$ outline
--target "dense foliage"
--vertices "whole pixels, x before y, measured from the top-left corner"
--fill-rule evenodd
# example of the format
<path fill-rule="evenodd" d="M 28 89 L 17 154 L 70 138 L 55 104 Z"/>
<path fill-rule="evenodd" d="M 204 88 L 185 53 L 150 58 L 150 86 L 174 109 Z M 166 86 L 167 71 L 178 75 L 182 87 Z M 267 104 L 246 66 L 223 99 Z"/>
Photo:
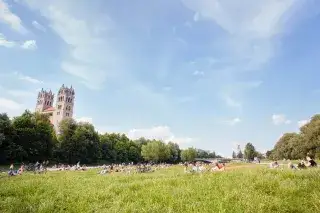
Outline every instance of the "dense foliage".
<path fill-rule="evenodd" d="M 306 124 L 300 128 L 300 133 L 287 133 L 283 135 L 275 145 L 273 150 L 267 152 L 267 157 L 271 159 L 303 159 L 308 155 L 315 158 L 320 158 L 320 114 L 313 116 L 311 120 Z"/>
<path fill-rule="evenodd" d="M 109 133 L 99 134 L 95 129 L 93 125 L 89 123 L 77 122 L 72 119 L 66 119 L 61 122 L 59 135 L 56 134 L 47 116 L 43 114 L 32 113 L 26 110 L 22 115 L 11 120 L 6 114 L 0 114 L 0 163 L 21 162 L 31 162 L 47 160 L 55 162 L 74 164 L 78 162 L 89 164 L 96 163 L 112 163 L 133 162 L 135 163 L 145 161 L 176 163 L 185 160 L 191 161 L 197 158 L 213 158 L 221 156 L 216 156 L 215 152 L 210 152 L 198 149 L 190 148 L 185 150 L 181 150 L 178 144 L 173 142 L 166 143 L 158 140 L 150 140 L 143 138 L 136 140 L 131 140 L 124 134 Z"/>

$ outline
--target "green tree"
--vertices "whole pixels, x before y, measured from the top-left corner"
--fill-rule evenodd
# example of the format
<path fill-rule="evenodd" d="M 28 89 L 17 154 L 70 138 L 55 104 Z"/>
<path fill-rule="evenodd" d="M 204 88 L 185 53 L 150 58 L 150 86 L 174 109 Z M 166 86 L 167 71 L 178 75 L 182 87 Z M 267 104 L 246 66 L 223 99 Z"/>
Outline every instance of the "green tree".
<path fill-rule="evenodd" d="M 13 139 L 13 146 L 16 151 L 15 151 L 14 155 L 16 159 L 33 161 L 42 160 L 48 159 L 51 155 L 53 144 L 52 132 L 54 131 L 47 115 L 43 114 L 32 113 L 26 110 L 21 116 L 14 118 L 12 125 L 15 131 Z"/>
<path fill-rule="evenodd" d="M 189 149 L 182 150 L 181 155 L 181 160 L 186 161 L 192 161 L 196 158 L 197 154 L 197 150 L 193 148 L 187 148 Z"/>
<path fill-rule="evenodd" d="M 100 145 L 99 136 L 97 132 L 95 130 L 93 125 L 89 123 L 78 123 L 75 130 L 71 140 L 74 144 L 73 145 L 74 150 L 73 157 L 74 157 L 71 162 L 75 162 L 80 161 L 83 163 L 92 163 L 97 162 L 97 161 L 100 157 Z"/>
<path fill-rule="evenodd" d="M 251 143 L 247 143 L 245 147 L 244 154 L 244 158 L 248 160 L 253 160 L 257 153 L 256 152 L 255 148 Z"/>
<path fill-rule="evenodd" d="M 170 154 L 170 153 L 169 149 L 167 145 L 161 141 L 154 140 L 142 146 L 141 153 L 142 157 L 147 161 L 160 162 L 164 162 L 168 160 L 169 160 Z"/>
<path fill-rule="evenodd" d="M 242 159 L 244 157 L 242 151 L 240 149 L 239 152 L 237 154 L 237 158 Z"/>
<path fill-rule="evenodd" d="M 79 155 L 78 153 L 82 151 L 78 148 L 82 149 L 81 145 L 80 145 L 75 141 L 74 140 L 74 135 L 77 128 L 77 124 L 75 120 L 71 118 L 67 118 L 67 119 L 62 120 L 59 125 L 59 131 L 58 142 L 59 140 L 58 146 L 58 150 L 56 154 L 57 161 L 58 160 L 64 162 L 72 163 L 76 163 Z"/>
<path fill-rule="evenodd" d="M 304 146 L 306 146 L 301 142 L 302 140 L 301 136 L 297 133 L 285 133 L 279 140 L 276 144 L 272 152 L 272 158 L 275 159 L 296 159 L 303 158 L 307 152 L 307 151 Z"/>
<path fill-rule="evenodd" d="M 208 158 L 221 158 L 221 156 L 217 155 L 216 154 L 214 151 L 208 153 Z"/>
<path fill-rule="evenodd" d="M 305 145 L 303 150 L 305 155 L 309 155 L 312 157 L 320 158 L 320 114 L 318 114 L 313 116 L 310 122 L 300 128 L 303 144 Z"/>
<path fill-rule="evenodd" d="M 270 150 L 269 149 L 266 153 L 266 158 L 271 160 L 272 158 L 272 151 Z"/>
<path fill-rule="evenodd" d="M 14 159 L 13 153 L 16 151 L 13 142 L 13 138 L 14 130 L 10 119 L 7 115 L 6 113 L 2 113 L 1 115 L 0 113 L 0 163 L 6 163 L 6 162 Z"/>
<path fill-rule="evenodd" d="M 180 159 L 180 149 L 178 144 L 171 142 L 170 141 L 167 145 L 169 152 L 169 157 L 168 161 L 171 163 L 177 163 Z"/>
<path fill-rule="evenodd" d="M 232 158 L 237 158 L 237 156 L 234 150 L 232 153 Z"/>

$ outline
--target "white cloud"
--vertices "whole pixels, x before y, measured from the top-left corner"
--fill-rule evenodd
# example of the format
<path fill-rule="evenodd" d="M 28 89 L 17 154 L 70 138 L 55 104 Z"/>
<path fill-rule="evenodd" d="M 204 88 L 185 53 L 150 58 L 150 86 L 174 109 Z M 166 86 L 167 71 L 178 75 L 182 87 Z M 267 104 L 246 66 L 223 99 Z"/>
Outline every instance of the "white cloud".
<path fill-rule="evenodd" d="M 3 47 L 11 48 L 16 46 L 16 42 L 7 40 L 4 35 L 0 33 L 0 46 L 5 46 Z"/>
<path fill-rule="evenodd" d="M 294 21 L 298 18 L 293 16 L 295 11 L 297 11 L 306 1 L 288 0 L 270 0 L 266 1 L 262 0 L 246 0 L 242 1 L 228 0 L 196 0 L 181 0 L 187 8 L 195 12 L 194 21 L 210 20 L 225 31 L 227 35 L 225 36 L 226 42 L 225 48 L 230 50 L 231 58 L 237 59 L 235 61 L 239 62 L 239 59 L 246 62 L 245 67 L 248 69 L 255 69 L 267 62 L 273 57 L 276 46 L 274 39 L 280 34 L 284 33 L 290 21 Z"/>
<path fill-rule="evenodd" d="M 29 76 L 27 76 L 17 72 L 14 72 L 14 75 L 18 77 L 19 80 L 27 81 L 27 82 L 35 84 L 43 84 L 44 82 Z"/>
<path fill-rule="evenodd" d="M 236 118 L 232 119 L 224 122 L 227 124 L 231 126 L 233 126 L 241 122 L 241 119 L 239 118 Z"/>
<path fill-rule="evenodd" d="M 28 40 L 24 42 L 21 46 L 23 49 L 33 50 L 37 49 L 37 45 L 35 40 Z"/>
<path fill-rule="evenodd" d="M 0 112 L 7 112 L 7 110 L 18 110 L 22 109 L 22 105 L 14 101 L 9 99 L 3 98 L 0 97 Z"/>
<path fill-rule="evenodd" d="M 5 46 L 3 47 L 11 48 L 20 46 L 23 49 L 29 50 L 33 50 L 37 48 L 36 41 L 34 40 L 29 40 L 25 41 L 20 45 L 18 41 L 13 41 L 7 40 L 5 36 L 4 35 L 0 33 L 0 46 Z"/>
<path fill-rule="evenodd" d="M 158 126 L 154 127 L 145 129 L 133 129 L 128 132 L 128 137 L 133 140 L 143 137 L 147 139 L 152 139 L 161 140 L 165 142 L 169 142 L 170 141 L 180 144 L 189 144 L 194 141 L 194 139 L 187 137 L 176 137 L 168 126 Z"/>
<path fill-rule="evenodd" d="M 204 72 L 202 71 L 197 70 L 193 72 L 193 75 L 198 76 L 203 76 L 204 74 Z"/>
<path fill-rule="evenodd" d="M 291 120 L 288 120 L 284 114 L 276 114 L 272 115 L 272 120 L 275 126 L 276 125 L 287 124 L 291 124 Z"/>
<path fill-rule="evenodd" d="M 32 23 L 33 26 L 37 29 L 41 31 L 46 32 L 46 28 L 40 24 L 36 21 L 34 20 Z"/>
<path fill-rule="evenodd" d="M 11 12 L 10 7 L 4 0 L 0 0 L 0 22 L 10 25 L 10 26 L 13 30 L 23 33 L 27 32 L 25 31 L 27 30 L 23 27 L 21 19 L 15 14 Z"/>
<path fill-rule="evenodd" d="M 90 117 L 82 117 L 74 119 L 78 122 L 82 122 L 91 123 L 92 124 L 93 123 L 93 119 Z"/>
<path fill-rule="evenodd" d="M 115 48 L 114 43 L 116 36 L 113 36 L 115 26 L 111 20 L 106 14 L 98 13 L 88 13 L 88 7 L 96 7 L 84 1 L 78 2 L 75 4 L 69 1 L 28 0 L 23 1 L 31 8 L 38 11 L 48 20 L 50 28 L 64 41 L 67 46 L 67 50 L 66 57 L 62 60 L 61 65 L 62 70 L 70 74 L 75 76 L 88 87 L 92 89 L 97 89 L 101 88 L 106 80 L 122 74 L 122 66 L 126 65 L 120 57 L 118 53 L 119 49 L 119 44 Z M 93 10 L 99 8 L 91 8 Z"/>
<path fill-rule="evenodd" d="M 300 128 L 310 122 L 310 118 L 309 120 L 301 120 L 297 122 L 299 128 Z"/>

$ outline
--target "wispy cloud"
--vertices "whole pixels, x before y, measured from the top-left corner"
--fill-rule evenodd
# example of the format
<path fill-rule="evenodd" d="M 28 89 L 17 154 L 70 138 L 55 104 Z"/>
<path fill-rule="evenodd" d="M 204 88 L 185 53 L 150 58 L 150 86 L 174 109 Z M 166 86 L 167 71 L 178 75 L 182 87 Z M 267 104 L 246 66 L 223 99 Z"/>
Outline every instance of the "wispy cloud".
<path fill-rule="evenodd" d="M 276 114 L 272 115 L 272 120 L 275 126 L 276 125 L 287 124 L 291 124 L 291 120 L 289 120 L 285 117 L 287 116 L 283 114 Z"/>
<path fill-rule="evenodd" d="M 9 25 L 12 29 L 21 33 L 24 33 L 28 31 L 23 27 L 21 19 L 15 14 L 10 10 L 10 7 L 6 1 L 2 0 L 0 0 L 0 22 L 2 22 Z"/>
<path fill-rule="evenodd" d="M 202 71 L 197 70 L 193 72 L 193 75 L 198 76 L 204 76 L 204 72 Z"/>
<path fill-rule="evenodd" d="M 233 118 L 233 119 L 225 121 L 226 124 L 232 126 L 233 126 L 241 122 L 241 119 L 239 118 Z"/>
<path fill-rule="evenodd" d="M 178 137 L 171 131 L 170 127 L 166 126 L 155 126 L 155 127 L 143 129 L 133 129 L 128 132 L 128 137 L 132 139 L 137 139 L 143 137 L 149 139 L 154 139 L 161 140 L 165 142 L 171 142 L 169 141 L 175 142 L 181 145 L 182 144 L 189 144 L 195 140 L 189 137 Z"/>
<path fill-rule="evenodd" d="M 24 75 L 18 72 L 14 72 L 14 75 L 17 76 L 18 79 L 21 80 L 26 81 L 30 83 L 37 84 L 43 84 L 44 82 L 32 77 Z"/>
<path fill-rule="evenodd" d="M 11 48 L 16 46 L 16 42 L 7 40 L 4 35 L 0 33 L 0 46 L 6 47 L 7 48 Z"/>
<path fill-rule="evenodd" d="M 30 91 L 16 90 L 8 90 L 7 93 L 12 96 L 17 97 L 28 98 L 32 97 L 36 97 L 36 93 L 28 92 Z"/>
<path fill-rule="evenodd" d="M 42 25 L 38 23 L 38 22 L 34 20 L 32 23 L 33 26 L 37 29 L 41 31 L 46 32 L 46 28 Z"/>
<path fill-rule="evenodd" d="M 21 46 L 23 49 L 32 50 L 33 50 L 37 49 L 37 45 L 35 40 L 28 40 L 24 42 Z"/>
<path fill-rule="evenodd" d="M 24 107 L 20 104 L 12 100 L 5 98 L 1 98 L 0 96 L 0 110 L 1 112 L 5 112 L 9 110 L 19 110 L 23 108 Z"/>
<path fill-rule="evenodd" d="M 205 0 L 200 0 L 196 1 L 190 0 L 182 0 L 184 5 L 195 12 L 194 21 L 211 20 L 219 26 L 228 34 L 226 44 L 232 54 L 232 56 L 247 62 L 247 67 L 255 68 L 269 61 L 273 57 L 275 46 L 273 39 L 278 35 L 285 31 L 285 27 L 289 19 L 288 16 L 292 16 L 294 11 L 302 5 L 301 1 L 289 0 L 280 1 L 276 0 L 264 1 L 248 0 L 244 1 L 222 0 L 209 1 Z"/>
<path fill-rule="evenodd" d="M 48 20 L 50 28 L 67 44 L 68 50 L 66 56 L 61 63 L 62 70 L 77 77 L 79 81 L 83 83 L 91 89 L 97 89 L 101 88 L 108 77 L 111 78 L 115 75 L 120 75 L 124 63 L 120 59 L 117 53 L 119 46 L 114 47 L 111 41 L 115 41 L 115 37 L 108 37 L 114 32 L 113 30 L 115 26 L 110 18 L 105 14 L 85 13 L 87 5 L 82 2 L 75 4 L 71 7 L 69 7 L 69 2 L 61 2 L 42 0 L 44 1 L 26 1 L 26 3 L 29 7 L 38 11 Z"/>
<path fill-rule="evenodd" d="M 2 46 L 8 48 L 20 47 L 20 48 L 28 50 L 35 50 L 37 48 L 36 41 L 34 40 L 27 40 L 23 42 L 22 43 L 17 41 L 13 41 L 7 40 L 7 39 L 4 35 L 0 33 L 0 46 Z"/>
<path fill-rule="evenodd" d="M 212 79 L 215 83 L 214 86 L 218 92 L 222 93 L 227 105 L 240 109 L 245 101 L 246 90 L 256 88 L 260 86 L 262 81 L 251 82 L 251 84 L 243 85 L 238 79 L 252 76 L 252 71 L 262 70 L 265 65 L 269 63 L 276 53 L 279 47 L 279 41 L 294 23 L 304 18 L 301 12 L 298 17 L 294 15 L 300 8 L 305 6 L 306 1 L 286 0 L 281 1 L 275 0 L 262 1 L 258 0 L 247 0 L 243 1 L 227 0 L 182 0 L 183 4 L 187 8 L 194 12 L 193 21 L 193 25 L 197 25 L 202 21 L 211 22 L 211 29 L 220 28 L 224 34 L 221 36 L 215 36 L 216 43 L 212 38 L 212 49 L 217 50 L 216 45 L 221 51 L 221 63 L 204 71 L 207 77 Z M 226 85 L 231 85 L 226 90 Z"/>

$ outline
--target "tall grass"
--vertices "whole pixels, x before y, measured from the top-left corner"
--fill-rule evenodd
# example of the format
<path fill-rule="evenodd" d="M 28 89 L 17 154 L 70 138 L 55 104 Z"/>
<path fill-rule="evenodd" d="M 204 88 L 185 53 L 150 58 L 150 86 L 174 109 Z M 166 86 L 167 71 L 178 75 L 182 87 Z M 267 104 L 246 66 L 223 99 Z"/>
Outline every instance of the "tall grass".
<path fill-rule="evenodd" d="M 0 212 L 42 212 L 140 212 L 159 212 L 163 213 L 170 212 L 225 212 L 229 213 L 236 212 L 265 212 L 278 212 L 320 212 L 320 171 L 316 169 L 302 171 L 272 170 L 260 168 L 254 169 L 241 169 L 230 171 L 205 174 L 184 174 L 182 166 L 160 170 L 153 173 L 129 175 L 122 174 L 98 175 L 96 170 L 83 172 L 79 171 L 67 172 L 49 172 L 43 175 L 27 174 L 15 177 L 0 177 Z"/>

